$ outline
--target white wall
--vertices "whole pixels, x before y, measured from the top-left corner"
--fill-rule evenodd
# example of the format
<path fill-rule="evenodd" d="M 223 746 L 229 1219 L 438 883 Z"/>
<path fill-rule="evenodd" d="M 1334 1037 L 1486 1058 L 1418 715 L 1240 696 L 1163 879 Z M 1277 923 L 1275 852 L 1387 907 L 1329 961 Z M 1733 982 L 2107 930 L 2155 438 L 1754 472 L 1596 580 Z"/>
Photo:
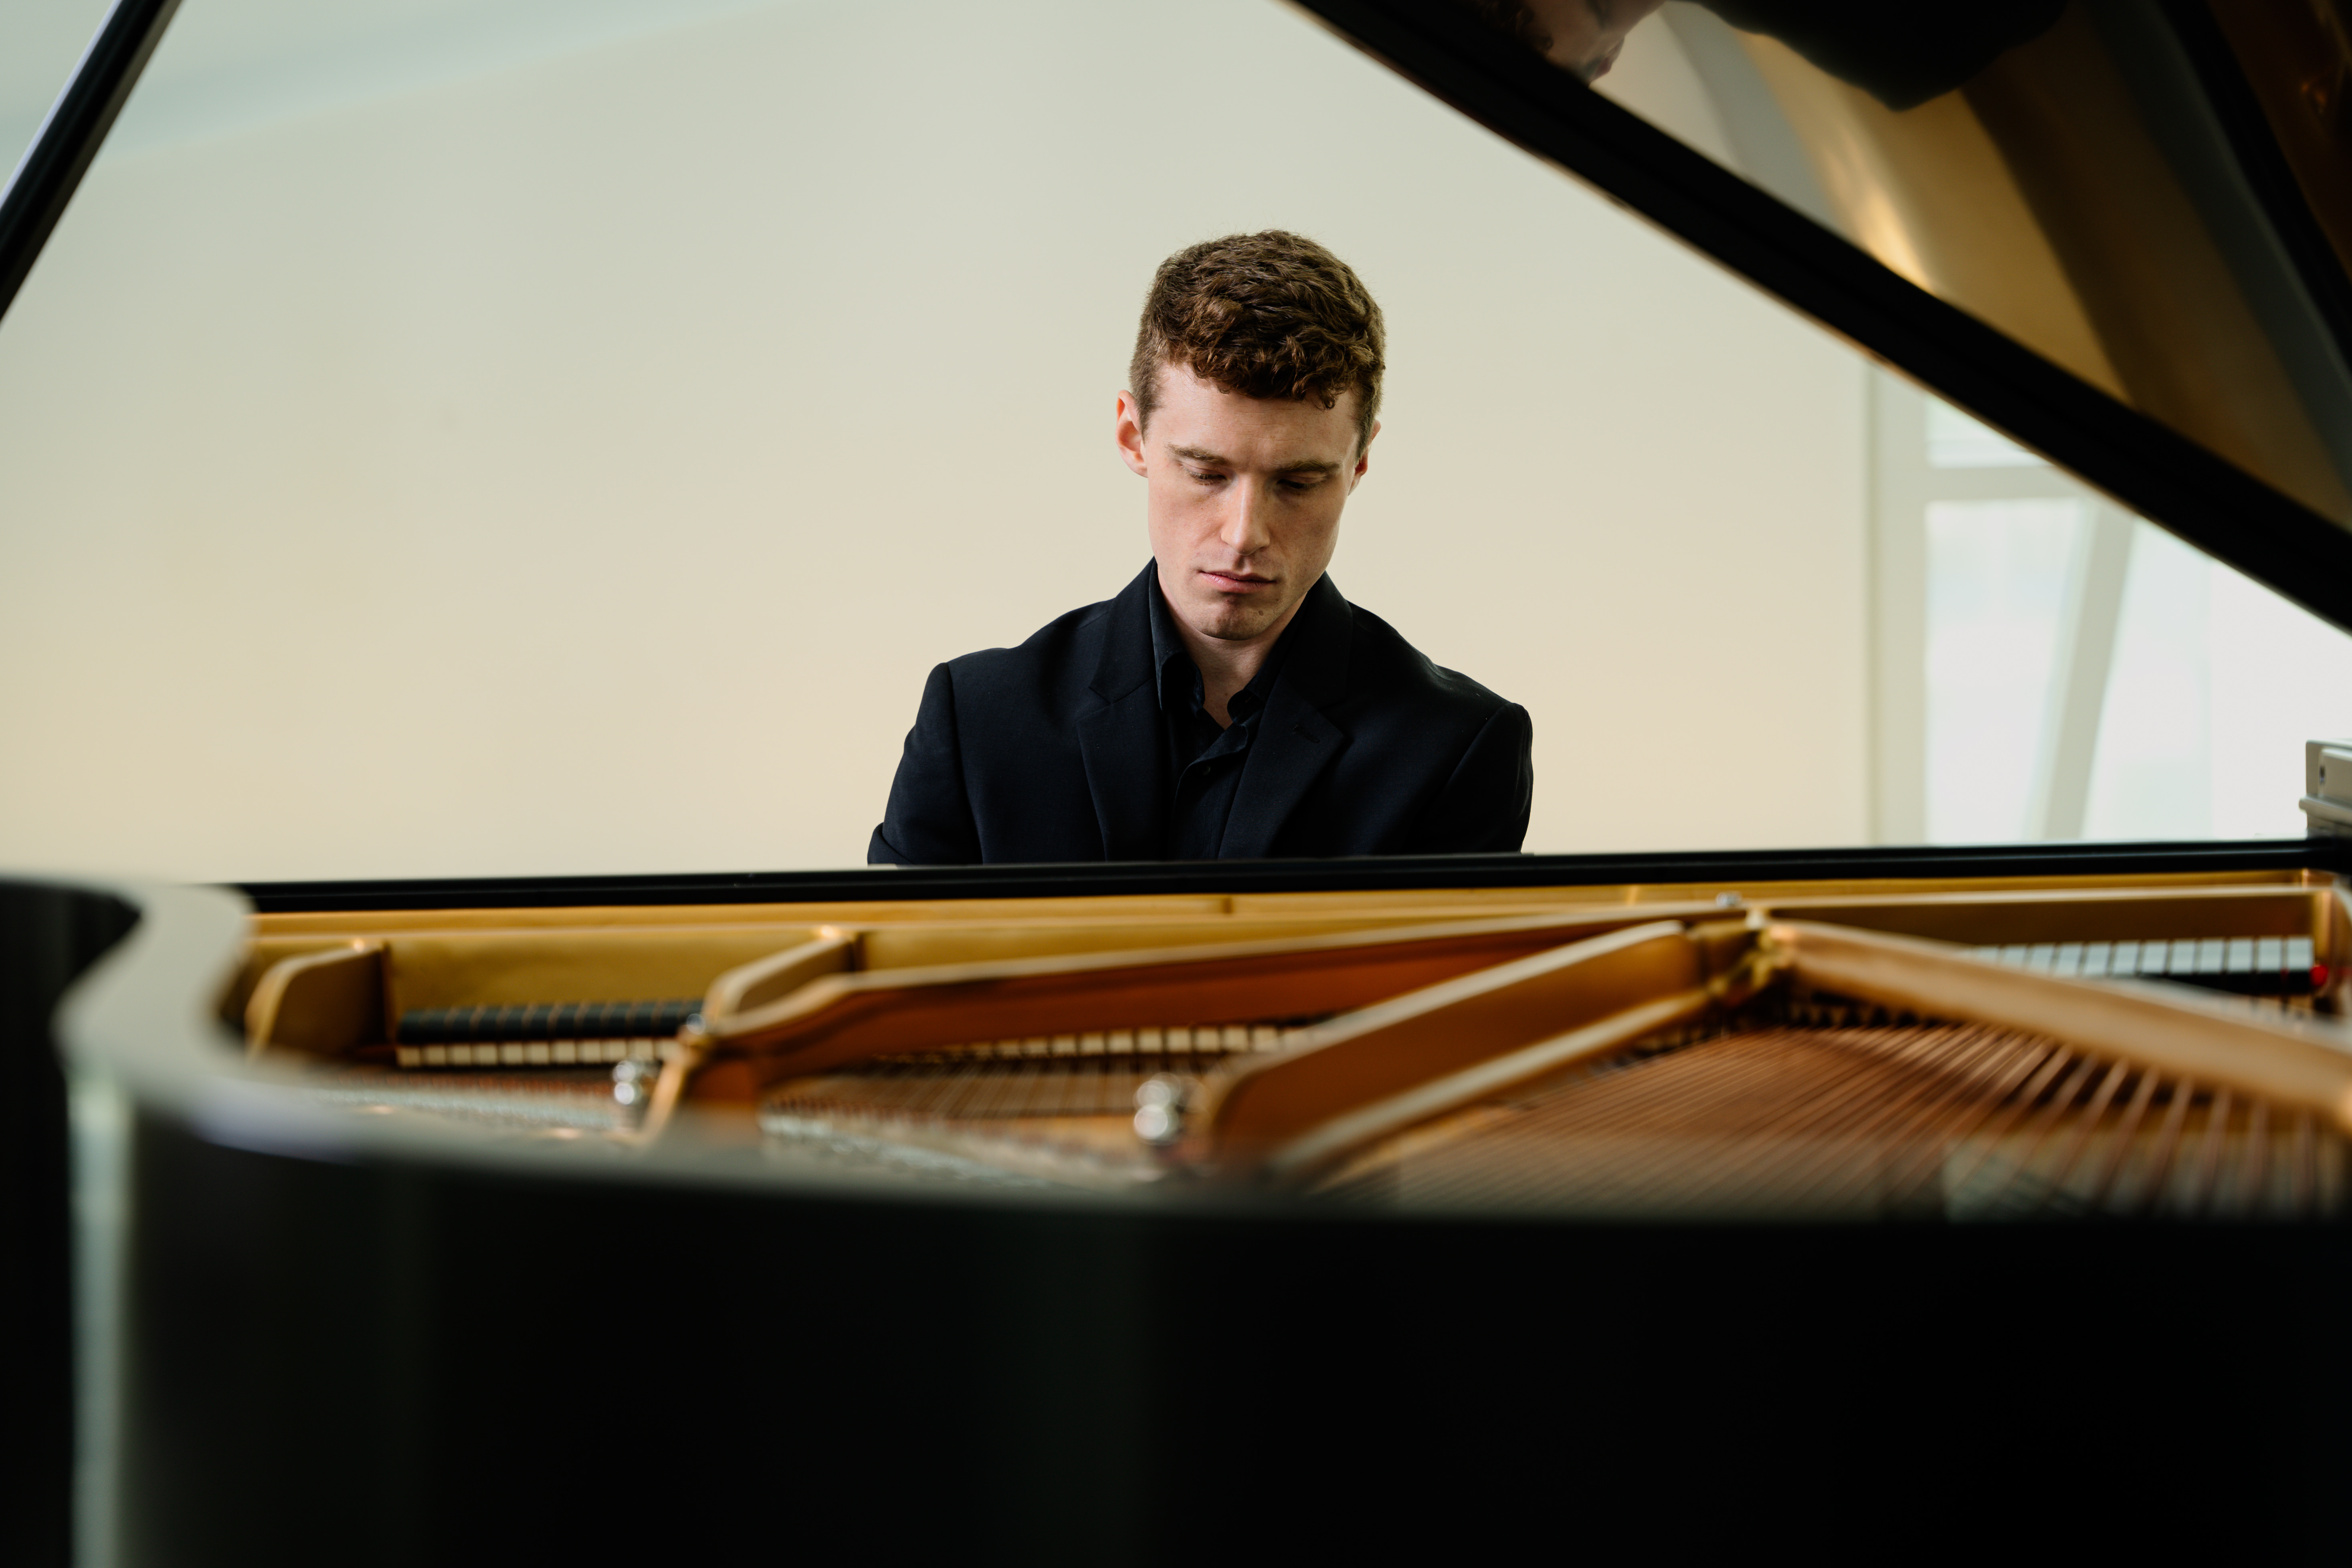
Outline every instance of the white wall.
<path fill-rule="evenodd" d="M 0 863 L 245 879 L 790 868 L 860 862 L 927 667 L 1114 592 L 1145 559 L 1140 487 L 1111 452 L 1108 415 L 1150 267 L 1196 237 L 1278 224 L 1318 236 L 1358 267 L 1386 308 L 1394 338 L 1385 431 L 1348 520 L 1334 576 L 1433 656 L 1530 707 L 1538 738 L 1534 849 L 1833 844 L 1864 837 L 1864 373 L 1849 350 L 1265 0 L 1150 4 L 784 3 L 678 13 L 604 0 L 599 31 L 524 47 L 549 5 L 357 5 L 406 41 L 259 47 L 287 0 L 188 0 L 154 70 L 0 332 Z"/>

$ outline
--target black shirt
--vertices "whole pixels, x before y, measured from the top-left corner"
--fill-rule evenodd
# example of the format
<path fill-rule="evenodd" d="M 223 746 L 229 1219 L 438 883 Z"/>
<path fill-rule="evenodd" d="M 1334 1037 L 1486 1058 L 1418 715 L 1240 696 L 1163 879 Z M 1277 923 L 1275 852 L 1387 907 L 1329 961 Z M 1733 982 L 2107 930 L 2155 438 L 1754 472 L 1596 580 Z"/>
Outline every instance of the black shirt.
<path fill-rule="evenodd" d="M 1247 756 L 1276 679 L 1287 633 L 1277 643 L 1250 683 L 1228 700 L 1229 724 L 1221 727 L 1205 708 L 1203 678 L 1185 649 L 1156 581 L 1150 595 L 1150 626 L 1169 786 L 1164 858 L 1180 860 L 1217 858 Z"/>

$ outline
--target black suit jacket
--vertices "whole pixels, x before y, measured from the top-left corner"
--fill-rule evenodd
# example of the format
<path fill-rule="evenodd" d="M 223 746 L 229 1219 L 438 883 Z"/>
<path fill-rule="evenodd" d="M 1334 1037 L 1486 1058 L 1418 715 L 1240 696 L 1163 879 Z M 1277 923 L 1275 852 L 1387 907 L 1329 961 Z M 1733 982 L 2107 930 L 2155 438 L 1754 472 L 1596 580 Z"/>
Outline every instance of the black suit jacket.
<path fill-rule="evenodd" d="M 1148 595 L 1159 591 L 1150 565 L 1117 598 L 1061 616 L 1017 647 L 972 653 L 933 668 L 868 858 L 872 863 L 929 864 L 1160 859 L 1166 853 L 1170 783 L 1153 658 Z M 1459 674 L 1435 667 L 1381 619 L 1348 603 L 1327 574 L 1309 593 L 1285 635 L 1284 660 L 1246 758 L 1220 848 L 1221 858 L 1518 850 L 1528 822 L 1532 785 L 1531 727 L 1528 712 Z"/>

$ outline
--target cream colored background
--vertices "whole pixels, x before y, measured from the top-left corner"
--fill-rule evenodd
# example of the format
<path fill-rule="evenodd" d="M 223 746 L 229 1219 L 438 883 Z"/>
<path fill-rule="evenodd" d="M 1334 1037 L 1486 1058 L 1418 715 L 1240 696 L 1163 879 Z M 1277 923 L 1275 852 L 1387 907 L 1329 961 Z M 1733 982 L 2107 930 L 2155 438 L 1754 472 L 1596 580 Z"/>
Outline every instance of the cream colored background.
<path fill-rule="evenodd" d="M 1530 849 L 1859 843 L 1865 834 L 1864 374 L 1849 350 L 1265 0 L 1151 4 L 400 5 L 188 0 L 152 73 L 0 332 L 0 863 L 242 879 L 775 868 L 861 863 L 927 668 L 1115 591 L 1145 560 L 1140 486 L 1115 459 L 1108 429 L 1142 286 L 1163 253 L 1209 234 L 1280 224 L 1328 242 L 1366 276 L 1393 329 L 1386 429 L 1348 520 L 1334 576 L 1427 651 L 1532 710 L 1538 786 Z M 1674 59 L 1633 54 L 1622 85 L 1674 84 Z"/>

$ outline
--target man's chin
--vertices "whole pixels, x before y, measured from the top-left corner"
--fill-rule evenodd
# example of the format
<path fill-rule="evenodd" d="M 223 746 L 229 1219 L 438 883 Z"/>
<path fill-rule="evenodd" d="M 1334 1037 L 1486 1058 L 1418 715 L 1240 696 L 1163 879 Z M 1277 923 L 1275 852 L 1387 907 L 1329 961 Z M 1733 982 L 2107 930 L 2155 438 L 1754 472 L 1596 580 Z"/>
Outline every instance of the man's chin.
<path fill-rule="evenodd" d="M 1222 641 L 1247 641 L 1264 635 L 1280 617 L 1280 608 L 1219 605 L 1208 608 L 1193 621 L 1194 627 L 1204 636 Z"/>

